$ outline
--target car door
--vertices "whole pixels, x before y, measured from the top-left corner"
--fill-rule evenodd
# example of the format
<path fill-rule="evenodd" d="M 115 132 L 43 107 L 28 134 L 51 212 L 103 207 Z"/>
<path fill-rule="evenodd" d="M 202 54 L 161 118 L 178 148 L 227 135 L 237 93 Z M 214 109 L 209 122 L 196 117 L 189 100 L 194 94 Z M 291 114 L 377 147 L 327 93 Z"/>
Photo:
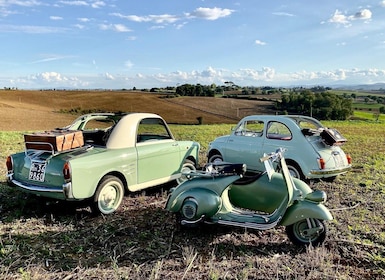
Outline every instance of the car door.
<path fill-rule="evenodd" d="M 181 162 L 181 158 L 178 142 L 174 140 L 166 125 L 162 119 L 154 118 L 146 118 L 139 123 L 137 131 L 137 141 L 136 146 L 138 158 L 137 168 L 138 180 L 138 184 L 167 177 L 179 173 Z"/>
<path fill-rule="evenodd" d="M 246 163 L 248 170 L 260 170 L 259 165 L 259 158 L 262 157 L 263 152 L 261 149 L 263 142 L 264 121 L 256 119 L 242 121 L 234 131 L 229 137 L 224 154 L 224 161 L 236 163 Z"/>

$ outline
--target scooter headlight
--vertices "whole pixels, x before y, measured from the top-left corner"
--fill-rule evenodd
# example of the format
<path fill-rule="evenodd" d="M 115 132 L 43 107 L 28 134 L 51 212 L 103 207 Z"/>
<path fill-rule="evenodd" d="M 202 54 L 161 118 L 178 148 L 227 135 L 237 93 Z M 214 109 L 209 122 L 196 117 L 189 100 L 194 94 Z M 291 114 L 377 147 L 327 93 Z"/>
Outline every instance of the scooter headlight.
<path fill-rule="evenodd" d="M 187 219 L 193 219 L 196 215 L 198 206 L 197 205 L 196 201 L 193 199 L 188 199 L 183 203 L 181 211 L 182 215 Z"/>

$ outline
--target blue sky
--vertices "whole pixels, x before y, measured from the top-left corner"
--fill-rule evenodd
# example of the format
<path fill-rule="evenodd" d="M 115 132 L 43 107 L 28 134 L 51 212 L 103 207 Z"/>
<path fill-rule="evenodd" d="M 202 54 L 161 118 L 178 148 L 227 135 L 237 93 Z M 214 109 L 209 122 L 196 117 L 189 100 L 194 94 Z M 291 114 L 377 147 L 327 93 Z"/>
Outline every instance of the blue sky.
<path fill-rule="evenodd" d="M 0 87 L 15 87 L 20 89 L 47 88 L 104 88 L 121 89 L 163 87 L 187 83 L 209 85 L 213 83 L 222 86 L 227 80 L 241 86 L 288 86 L 366 84 L 385 82 L 385 0 L 321 0 L 276 0 L 238 0 L 234 1 L 214 0 L 193 1 L 189 0 L 76 0 L 0 0 Z"/>

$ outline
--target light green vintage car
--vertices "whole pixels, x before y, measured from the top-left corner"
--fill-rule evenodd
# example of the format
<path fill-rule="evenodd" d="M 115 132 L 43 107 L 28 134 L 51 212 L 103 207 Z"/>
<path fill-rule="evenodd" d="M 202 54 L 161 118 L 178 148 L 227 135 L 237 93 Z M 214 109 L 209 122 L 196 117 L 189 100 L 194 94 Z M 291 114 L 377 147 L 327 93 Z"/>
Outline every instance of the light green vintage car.
<path fill-rule="evenodd" d="M 181 181 L 185 178 L 181 174 L 195 169 L 198 164 L 199 143 L 188 141 L 176 141 L 165 121 L 159 115 L 147 113 L 95 113 L 81 116 L 70 125 L 60 130 L 81 133 L 83 144 L 78 147 L 61 151 L 57 151 L 48 143 L 44 149 L 44 143 L 28 147 L 27 142 L 25 151 L 11 155 L 7 159 L 7 177 L 8 185 L 40 196 L 71 201 L 90 200 L 92 210 L 105 214 L 111 214 L 119 207 L 126 192 L 133 192 L 175 180 Z"/>
<path fill-rule="evenodd" d="M 249 171 L 260 171 L 264 170 L 264 166 L 258 159 L 262 157 L 264 153 L 270 153 L 281 147 L 287 149 L 285 156 L 288 168 L 292 176 L 303 180 L 314 179 L 321 179 L 329 181 L 333 181 L 337 176 L 346 172 L 351 169 L 351 159 L 350 155 L 345 153 L 341 148 L 347 140 L 336 130 L 325 127 L 317 120 L 311 117 L 298 115 L 252 115 L 243 118 L 237 125 L 230 135 L 220 136 L 210 143 L 207 155 L 209 162 L 215 162 L 222 161 L 240 163 L 245 163 Z"/>

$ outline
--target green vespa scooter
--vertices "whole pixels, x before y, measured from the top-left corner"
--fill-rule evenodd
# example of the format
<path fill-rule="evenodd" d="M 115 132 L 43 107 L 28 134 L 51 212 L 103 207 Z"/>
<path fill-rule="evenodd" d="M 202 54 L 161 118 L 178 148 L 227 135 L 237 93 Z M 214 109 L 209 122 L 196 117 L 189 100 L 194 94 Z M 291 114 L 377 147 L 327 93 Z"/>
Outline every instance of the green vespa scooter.
<path fill-rule="evenodd" d="M 327 197 L 324 191 L 313 191 L 304 181 L 291 177 L 283 155 L 285 150 L 281 148 L 276 151 L 259 159 L 264 163 L 266 171 L 251 176 L 247 175 L 245 164 L 213 163 L 206 165 L 204 170 L 186 174 L 189 179 L 171 190 L 166 205 L 166 209 L 177 214 L 178 220 L 182 225 L 189 226 L 201 223 L 218 224 L 263 230 L 267 230 L 279 226 L 286 226 L 286 232 L 290 240 L 297 245 L 309 245 L 318 246 L 325 240 L 327 229 L 324 221 L 334 219 L 328 209 L 323 205 Z"/>

